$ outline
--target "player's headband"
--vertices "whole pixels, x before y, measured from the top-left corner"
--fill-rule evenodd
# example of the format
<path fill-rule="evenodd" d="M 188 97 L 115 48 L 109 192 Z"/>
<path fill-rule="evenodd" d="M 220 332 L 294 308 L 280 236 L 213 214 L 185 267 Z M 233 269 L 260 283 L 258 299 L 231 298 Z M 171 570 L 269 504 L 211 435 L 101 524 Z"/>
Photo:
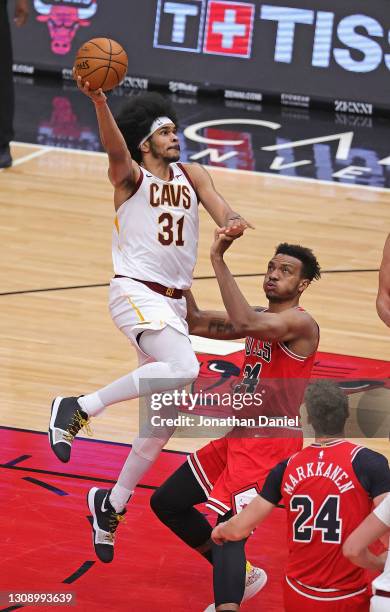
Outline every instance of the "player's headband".
<path fill-rule="evenodd" d="M 158 117 L 153 123 L 148 134 L 141 140 L 139 144 L 139 149 L 154 133 L 154 132 L 163 127 L 169 124 L 174 124 L 174 122 L 169 118 L 165 116 L 161 116 L 163 117 Z"/>

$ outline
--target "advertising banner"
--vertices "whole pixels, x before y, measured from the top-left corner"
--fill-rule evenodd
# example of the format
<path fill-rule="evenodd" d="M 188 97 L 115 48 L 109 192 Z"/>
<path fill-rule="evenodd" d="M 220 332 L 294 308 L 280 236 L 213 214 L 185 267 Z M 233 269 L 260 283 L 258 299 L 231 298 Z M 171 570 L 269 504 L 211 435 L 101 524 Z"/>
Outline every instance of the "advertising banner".
<path fill-rule="evenodd" d="M 283 105 L 308 107 L 315 102 L 327 103 L 336 111 L 370 115 L 380 109 L 390 110 L 390 15 L 386 0 L 375 0 L 363 4 L 357 0 L 279 0 L 242 0 L 238 2 L 217 0 L 32 0 L 32 14 L 26 28 L 13 31 L 14 40 L 15 72 L 30 72 L 37 70 L 59 71 L 68 77 L 78 47 L 87 39 L 103 36 L 113 38 L 123 45 L 129 56 L 129 78 L 135 86 L 146 88 L 151 85 L 165 85 L 170 91 L 194 94 L 203 91 L 220 90 L 226 98 L 256 100 L 268 97 L 276 99 Z"/>

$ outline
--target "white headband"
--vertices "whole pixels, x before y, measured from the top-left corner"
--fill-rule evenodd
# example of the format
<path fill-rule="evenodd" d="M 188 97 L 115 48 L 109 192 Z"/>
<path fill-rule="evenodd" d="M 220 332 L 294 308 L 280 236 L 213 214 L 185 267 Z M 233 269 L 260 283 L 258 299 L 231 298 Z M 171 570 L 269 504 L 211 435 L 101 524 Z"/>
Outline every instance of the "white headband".
<path fill-rule="evenodd" d="M 150 132 L 143 138 L 139 144 L 139 149 L 154 133 L 154 132 L 163 127 L 169 124 L 174 124 L 174 122 L 169 118 L 165 116 L 161 116 L 163 117 L 158 117 L 153 123 L 150 129 Z"/>

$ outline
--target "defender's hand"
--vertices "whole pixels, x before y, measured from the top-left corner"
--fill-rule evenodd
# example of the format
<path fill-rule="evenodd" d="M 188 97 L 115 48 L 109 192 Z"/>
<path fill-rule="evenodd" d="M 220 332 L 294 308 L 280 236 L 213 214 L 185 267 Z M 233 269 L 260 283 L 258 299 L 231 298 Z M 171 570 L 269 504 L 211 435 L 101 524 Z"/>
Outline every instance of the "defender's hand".
<path fill-rule="evenodd" d="M 221 234 L 220 229 L 216 229 L 214 236 L 214 241 L 211 247 L 210 254 L 211 260 L 222 259 L 223 255 L 231 245 L 232 243 L 238 236 L 234 237 L 230 237 L 225 234 Z"/>
<path fill-rule="evenodd" d="M 102 89 L 100 88 L 95 91 L 90 90 L 90 85 L 88 81 L 83 82 L 81 76 L 76 76 L 75 70 L 73 67 L 73 76 L 76 81 L 78 89 L 87 96 L 95 103 L 102 103 L 106 102 L 107 98 Z"/>

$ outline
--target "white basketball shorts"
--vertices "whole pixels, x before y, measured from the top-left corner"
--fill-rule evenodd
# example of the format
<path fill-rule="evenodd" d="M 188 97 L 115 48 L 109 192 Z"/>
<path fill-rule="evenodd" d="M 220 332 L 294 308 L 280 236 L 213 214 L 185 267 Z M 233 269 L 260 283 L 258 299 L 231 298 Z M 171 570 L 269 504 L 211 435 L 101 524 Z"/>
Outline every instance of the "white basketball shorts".
<path fill-rule="evenodd" d="M 184 335 L 188 335 L 188 326 L 185 319 L 187 311 L 185 298 L 177 299 L 169 298 L 154 291 L 142 283 L 133 280 L 129 278 L 113 278 L 110 283 L 109 296 L 109 308 L 111 316 L 115 324 L 130 340 L 138 349 L 137 337 L 140 332 L 147 330 L 160 330 L 169 325 Z"/>

